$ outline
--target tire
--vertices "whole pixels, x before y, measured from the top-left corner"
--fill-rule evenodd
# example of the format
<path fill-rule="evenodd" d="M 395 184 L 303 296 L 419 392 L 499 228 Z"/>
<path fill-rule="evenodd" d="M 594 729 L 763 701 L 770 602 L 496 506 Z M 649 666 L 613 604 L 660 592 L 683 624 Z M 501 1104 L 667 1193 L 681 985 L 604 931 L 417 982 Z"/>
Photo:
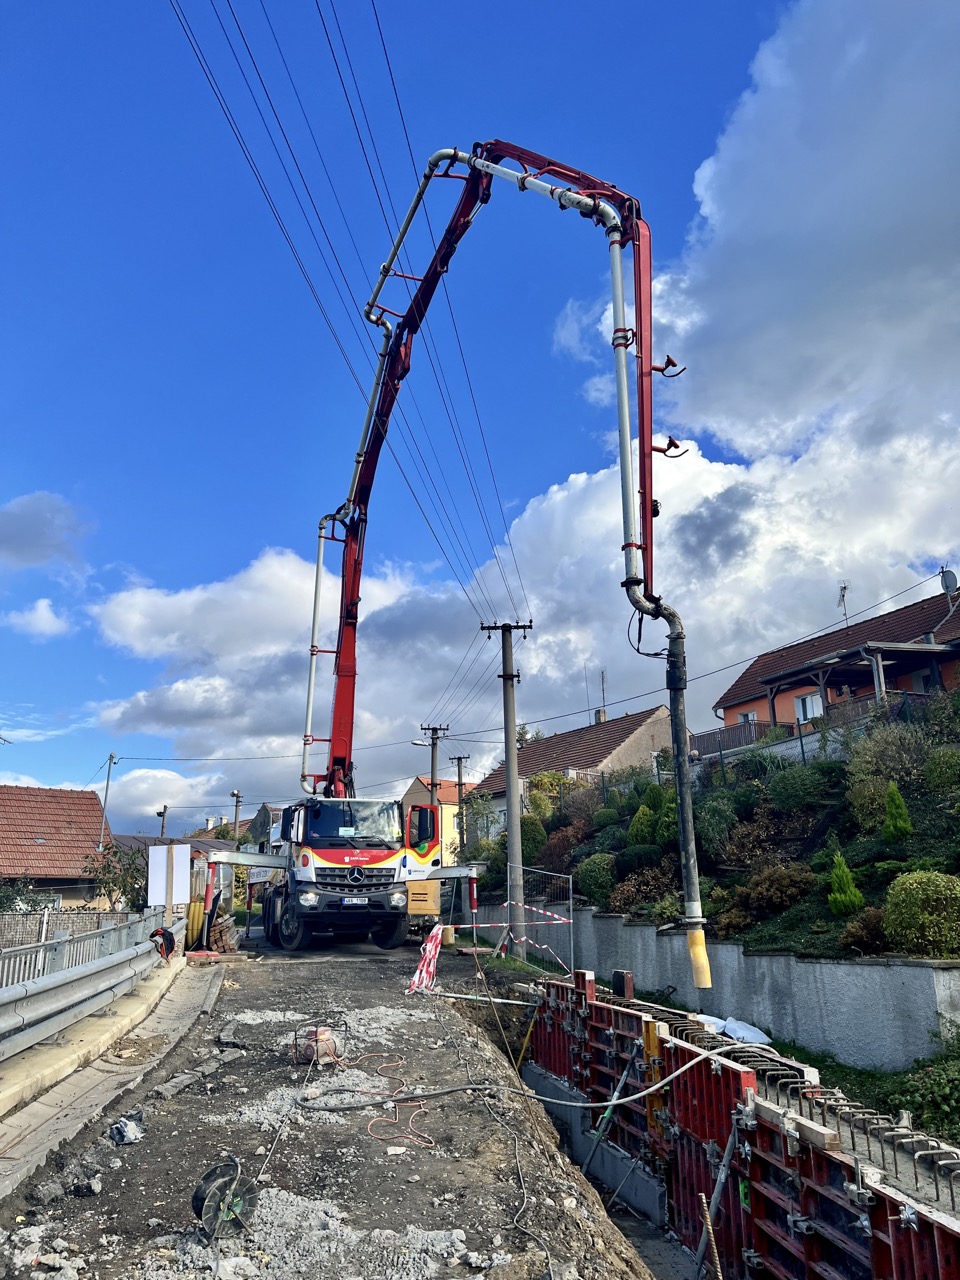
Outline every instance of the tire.
<path fill-rule="evenodd" d="M 279 941 L 283 949 L 291 952 L 305 950 L 311 941 L 311 932 L 297 912 L 291 900 L 287 899 L 282 910 L 278 927 Z"/>
<path fill-rule="evenodd" d="M 386 950 L 397 949 L 406 939 L 409 928 L 408 916 L 404 915 L 391 924 L 374 930 L 371 935 L 372 940 L 378 948 Z"/>
<path fill-rule="evenodd" d="M 370 932 L 366 930 L 362 931 L 357 930 L 352 932 L 334 933 L 334 941 L 350 944 L 358 944 L 366 942 Z"/>
<path fill-rule="evenodd" d="M 261 920 L 265 941 L 276 948 L 280 945 L 275 917 L 275 905 L 274 894 L 270 893 L 264 900 L 262 904 L 262 913 Z"/>

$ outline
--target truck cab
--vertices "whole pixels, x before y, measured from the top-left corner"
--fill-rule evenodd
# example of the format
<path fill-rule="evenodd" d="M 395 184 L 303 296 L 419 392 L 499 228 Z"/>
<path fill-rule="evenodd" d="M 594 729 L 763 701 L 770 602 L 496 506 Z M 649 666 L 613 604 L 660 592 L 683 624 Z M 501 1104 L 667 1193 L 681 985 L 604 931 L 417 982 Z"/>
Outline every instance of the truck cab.
<path fill-rule="evenodd" d="M 264 889 L 263 925 L 267 940 L 290 950 L 302 949 L 314 934 L 331 934 L 335 940 L 357 942 L 369 937 L 385 950 L 401 945 L 408 931 L 407 882 L 427 876 L 432 869 L 440 866 L 439 815 L 434 805 L 411 806 L 404 823 L 399 801 L 313 796 L 283 810 L 280 828 L 281 849 L 288 868 Z"/>

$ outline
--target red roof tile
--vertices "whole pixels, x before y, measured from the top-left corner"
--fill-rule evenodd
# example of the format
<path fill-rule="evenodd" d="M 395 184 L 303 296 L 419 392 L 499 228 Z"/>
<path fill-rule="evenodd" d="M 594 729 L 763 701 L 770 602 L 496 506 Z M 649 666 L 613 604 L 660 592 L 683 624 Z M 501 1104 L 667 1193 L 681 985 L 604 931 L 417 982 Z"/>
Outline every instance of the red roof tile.
<path fill-rule="evenodd" d="M 8 877 L 44 878 L 53 877 L 84 878 L 83 864 L 97 851 L 103 812 L 97 792 L 49 788 L 0 785 L 0 875 Z M 108 822 L 104 827 L 104 843 L 112 839 Z"/>
<path fill-rule="evenodd" d="M 528 778 L 545 771 L 571 769 L 596 769 L 618 748 L 622 745 L 658 711 L 666 711 L 665 707 L 657 707 L 634 713 L 629 713 L 606 721 L 527 742 L 518 752 L 518 769 L 520 778 Z M 484 778 L 478 785 L 479 790 L 494 795 L 503 793 L 506 787 L 505 766 L 501 764 Z"/>
<path fill-rule="evenodd" d="M 931 597 L 875 617 L 851 624 L 794 644 L 771 650 L 757 657 L 714 704 L 717 708 L 731 706 L 766 696 L 767 686 L 762 683 L 763 678 L 793 670 L 815 660 L 871 642 L 905 643 L 921 639 L 925 633 L 933 633 L 935 643 L 943 644 L 960 640 L 960 607 L 947 619 L 950 604 L 960 602 L 960 596 L 949 598 L 941 592 Z"/>

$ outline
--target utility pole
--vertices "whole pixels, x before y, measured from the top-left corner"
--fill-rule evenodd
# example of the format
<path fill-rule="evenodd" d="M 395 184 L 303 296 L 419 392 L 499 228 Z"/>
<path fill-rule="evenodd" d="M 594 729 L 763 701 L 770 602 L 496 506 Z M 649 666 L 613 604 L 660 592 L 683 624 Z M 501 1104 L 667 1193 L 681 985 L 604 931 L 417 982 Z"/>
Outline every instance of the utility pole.
<path fill-rule="evenodd" d="M 230 794 L 235 802 L 234 829 L 234 837 L 235 841 L 239 842 L 239 831 L 240 811 L 242 800 L 242 796 L 238 789 L 233 789 Z"/>
<path fill-rule="evenodd" d="M 470 759 L 470 755 L 460 755 L 449 758 L 451 763 L 456 763 L 457 767 L 458 820 L 459 826 L 459 864 L 465 864 L 465 850 L 466 846 L 463 795 L 463 762 Z"/>
<path fill-rule="evenodd" d="M 520 796 L 517 754 L 515 694 L 514 682 L 519 682 L 519 673 L 514 671 L 512 634 L 514 630 L 527 631 L 532 629 L 532 620 L 527 623 L 480 625 L 484 632 L 500 631 L 502 643 L 502 671 L 499 677 L 503 682 L 503 704 L 506 788 L 508 917 L 511 942 L 511 952 L 515 958 L 525 962 L 526 956 L 526 943 L 517 940 L 523 937 L 524 917 L 522 858 L 520 827 Z"/>
<path fill-rule="evenodd" d="M 99 840 L 97 850 L 101 854 L 104 849 L 103 840 L 105 828 L 107 807 L 112 769 L 118 758 L 112 752 L 108 754 L 107 773 L 102 811 L 102 816 Z"/>
<path fill-rule="evenodd" d="M 165 827 L 168 809 L 168 805 L 165 803 L 161 810 L 157 812 L 157 816 L 161 819 L 160 839 L 162 840 L 165 836 Z"/>
<path fill-rule="evenodd" d="M 434 807 L 437 803 L 438 779 L 438 745 L 441 734 L 445 734 L 450 726 L 429 726 L 421 725 L 421 732 L 430 732 L 431 764 L 430 802 Z"/>

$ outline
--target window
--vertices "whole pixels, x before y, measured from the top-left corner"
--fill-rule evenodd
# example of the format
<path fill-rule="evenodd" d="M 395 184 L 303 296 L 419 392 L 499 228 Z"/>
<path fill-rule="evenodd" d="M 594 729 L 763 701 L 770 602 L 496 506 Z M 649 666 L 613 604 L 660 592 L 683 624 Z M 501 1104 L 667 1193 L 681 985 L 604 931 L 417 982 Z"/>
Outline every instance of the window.
<path fill-rule="evenodd" d="M 808 722 L 814 717 L 820 715 L 822 711 L 821 699 L 819 693 L 808 693 L 794 698 L 796 720 L 802 723 Z"/>
<path fill-rule="evenodd" d="M 747 723 L 756 722 L 757 718 L 757 713 L 754 709 L 753 711 L 742 712 L 738 713 L 738 723 L 744 724 Z"/>

